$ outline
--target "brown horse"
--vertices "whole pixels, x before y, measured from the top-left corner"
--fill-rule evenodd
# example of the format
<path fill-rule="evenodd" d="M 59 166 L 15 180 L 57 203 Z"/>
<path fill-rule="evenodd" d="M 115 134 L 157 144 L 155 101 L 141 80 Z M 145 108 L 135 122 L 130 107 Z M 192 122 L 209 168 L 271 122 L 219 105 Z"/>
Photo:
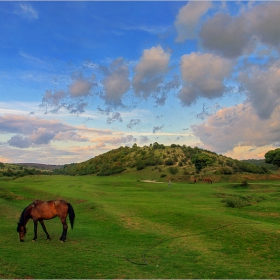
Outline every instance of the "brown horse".
<path fill-rule="evenodd" d="M 212 180 L 209 178 L 204 178 L 203 182 L 212 184 Z"/>
<path fill-rule="evenodd" d="M 59 217 L 63 226 L 63 231 L 60 240 L 64 242 L 66 238 L 68 226 L 66 222 L 67 215 L 69 214 L 69 217 L 72 230 L 74 224 L 75 214 L 74 210 L 71 204 L 63 200 L 56 200 L 46 201 L 36 200 L 24 209 L 21 215 L 18 223 L 17 232 L 19 232 L 19 237 L 21 242 L 23 241 L 26 233 L 26 225 L 30 218 L 34 223 L 34 236 L 33 241 L 36 241 L 37 237 L 37 225 L 39 221 L 47 237 L 47 240 L 50 240 L 50 237 L 47 231 L 43 220 L 47 220 L 51 219 L 55 217 Z"/>

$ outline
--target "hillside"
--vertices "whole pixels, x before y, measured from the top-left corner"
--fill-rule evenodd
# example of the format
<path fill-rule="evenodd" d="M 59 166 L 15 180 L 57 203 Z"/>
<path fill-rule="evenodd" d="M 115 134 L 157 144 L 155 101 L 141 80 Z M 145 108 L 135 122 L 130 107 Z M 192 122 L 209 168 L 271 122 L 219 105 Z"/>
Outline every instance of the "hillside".
<path fill-rule="evenodd" d="M 210 151 L 183 145 L 183 146 L 173 144 L 170 146 L 165 146 L 156 142 L 148 146 L 140 147 L 135 144 L 131 147 L 120 147 L 81 163 L 75 163 L 66 165 L 61 169 L 53 171 L 57 174 L 76 175 L 83 175 L 94 174 L 100 176 L 107 176 L 121 173 L 136 172 L 142 172 L 148 169 L 157 172 L 162 178 L 170 174 L 175 175 L 193 175 L 198 173 L 207 174 L 227 174 L 246 173 L 265 174 L 270 172 L 270 165 L 258 164 L 236 160 Z"/>
<path fill-rule="evenodd" d="M 49 164 L 33 163 L 18 163 L 15 165 L 23 166 L 31 168 L 33 168 L 41 170 L 51 170 L 58 169 L 63 167 L 63 165 L 55 165 Z"/>
<path fill-rule="evenodd" d="M 0 177 L 4 176 L 7 177 L 22 177 L 28 175 L 48 174 L 54 169 L 60 167 L 58 166 L 53 166 L 47 169 L 47 165 L 41 164 L 26 164 L 22 163 L 18 164 L 12 164 L 4 163 L 0 162 Z"/>

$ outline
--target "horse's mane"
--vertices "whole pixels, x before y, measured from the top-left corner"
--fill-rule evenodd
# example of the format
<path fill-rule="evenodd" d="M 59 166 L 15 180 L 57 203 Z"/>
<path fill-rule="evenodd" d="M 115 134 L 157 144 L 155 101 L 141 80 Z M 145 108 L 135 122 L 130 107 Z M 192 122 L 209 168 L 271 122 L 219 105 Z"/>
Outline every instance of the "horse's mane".
<path fill-rule="evenodd" d="M 24 224 L 26 217 L 27 213 L 26 212 L 28 208 L 29 208 L 31 204 L 29 205 L 25 208 L 24 209 L 22 212 L 18 222 L 19 227 L 20 226 L 25 225 L 25 222 Z"/>

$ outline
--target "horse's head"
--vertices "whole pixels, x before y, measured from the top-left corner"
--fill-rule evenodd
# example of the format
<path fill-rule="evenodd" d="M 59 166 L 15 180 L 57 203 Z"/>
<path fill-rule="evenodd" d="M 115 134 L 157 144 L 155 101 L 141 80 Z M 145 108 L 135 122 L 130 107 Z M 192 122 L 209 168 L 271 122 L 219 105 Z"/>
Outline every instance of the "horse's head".
<path fill-rule="evenodd" d="M 23 242 L 25 237 L 25 235 L 27 231 L 25 225 L 18 223 L 17 231 L 19 234 L 20 241 Z"/>

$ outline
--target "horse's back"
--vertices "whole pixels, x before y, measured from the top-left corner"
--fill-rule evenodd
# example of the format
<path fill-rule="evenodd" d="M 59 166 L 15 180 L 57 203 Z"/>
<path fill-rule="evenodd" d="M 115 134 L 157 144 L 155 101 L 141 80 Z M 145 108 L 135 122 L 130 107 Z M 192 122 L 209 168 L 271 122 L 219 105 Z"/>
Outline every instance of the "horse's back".
<path fill-rule="evenodd" d="M 55 205 L 53 201 L 49 201 L 35 200 L 31 205 L 32 208 L 30 213 L 32 218 L 38 219 L 42 219 L 46 220 L 51 219 L 57 216 L 57 211 Z"/>

